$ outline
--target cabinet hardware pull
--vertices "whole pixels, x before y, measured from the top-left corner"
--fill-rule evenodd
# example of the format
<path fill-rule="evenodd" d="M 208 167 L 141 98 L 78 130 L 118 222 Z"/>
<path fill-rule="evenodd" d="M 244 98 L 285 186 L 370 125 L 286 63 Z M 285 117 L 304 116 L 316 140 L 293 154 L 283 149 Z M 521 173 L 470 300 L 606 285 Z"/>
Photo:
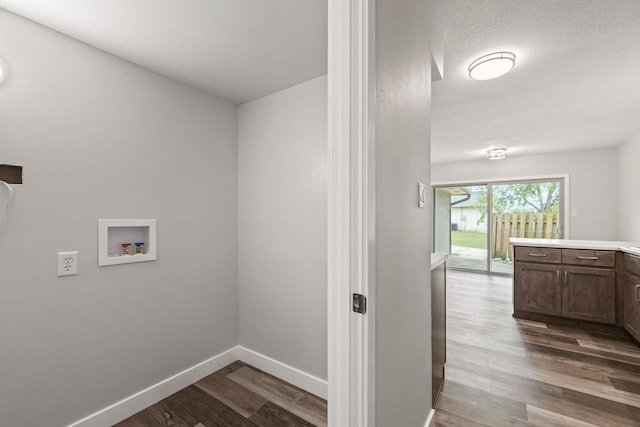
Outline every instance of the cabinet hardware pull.
<path fill-rule="evenodd" d="M 585 260 L 598 260 L 598 257 L 579 256 L 576 258 L 580 259 Z"/>
<path fill-rule="evenodd" d="M 639 293 L 640 285 L 636 285 L 635 288 L 635 298 L 636 302 L 640 302 L 640 297 Z"/>
<path fill-rule="evenodd" d="M 527 255 L 534 257 L 545 257 L 548 255 L 546 254 L 530 253 Z"/>
<path fill-rule="evenodd" d="M 564 278 L 565 284 L 566 284 L 568 277 L 568 273 L 566 270 L 564 273 Z"/>
<path fill-rule="evenodd" d="M 556 272 L 557 280 L 558 283 L 560 280 L 560 272 L 558 269 Z"/>

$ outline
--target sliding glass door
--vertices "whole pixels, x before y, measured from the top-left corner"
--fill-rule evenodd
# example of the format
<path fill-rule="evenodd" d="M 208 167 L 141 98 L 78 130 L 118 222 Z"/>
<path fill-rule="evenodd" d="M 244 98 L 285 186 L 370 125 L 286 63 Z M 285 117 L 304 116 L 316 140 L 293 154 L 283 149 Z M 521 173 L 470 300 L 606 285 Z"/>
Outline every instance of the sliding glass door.
<path fill-rule="evenodd" d="M 513 248 L 509 244 L 509 237 L 516 237 L 546 239 L 555 239 L 562 238 L 561 207 L 562 200 L 561 196 L 562 180 L 545 180 L 539 181 L 516 182 L 491 185 L 491 224 L 492 228 L 491 237 L 491 271 L 499 273 L 512 273 Z"/>
<path fill-rule="evenodd" d="M 560 179 L 496 182 L 479 185 L 455 186 L 441 186 L 434 188 L 434 252 L 451 254 L 447 263 L 450 268 L 506 274 L 512 274 L 513 250 L 509 243 L 509 237 L 521 237 L 547 239 L 563 238 L 562 207 L 564 182 Z"/>
<path fill-rule="evenodd" d="M 434 252 L 451 254 L 447 262 L 449 267 L 468 270 L 479 270 L 486 271 L 488 260 L 488 224 L 486 216 L 487 185 L 444 187 L 435 189 L 434 212 Z"/>

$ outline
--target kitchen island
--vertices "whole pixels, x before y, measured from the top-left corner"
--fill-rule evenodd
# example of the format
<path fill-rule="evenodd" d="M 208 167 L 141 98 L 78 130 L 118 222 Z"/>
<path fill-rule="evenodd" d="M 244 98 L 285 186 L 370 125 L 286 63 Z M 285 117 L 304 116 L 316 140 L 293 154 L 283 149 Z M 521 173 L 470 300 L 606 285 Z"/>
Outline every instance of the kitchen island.
<path fill-rule="evenodd" d="M 548 239 L 511 238 L 510 242 L 514 247 L 513 317 L 547 321 L 569 321 L 573 323 L 587 322 L 624 327 L 635 339 L 640 341 L 640 244 L 631 242 Z"/>

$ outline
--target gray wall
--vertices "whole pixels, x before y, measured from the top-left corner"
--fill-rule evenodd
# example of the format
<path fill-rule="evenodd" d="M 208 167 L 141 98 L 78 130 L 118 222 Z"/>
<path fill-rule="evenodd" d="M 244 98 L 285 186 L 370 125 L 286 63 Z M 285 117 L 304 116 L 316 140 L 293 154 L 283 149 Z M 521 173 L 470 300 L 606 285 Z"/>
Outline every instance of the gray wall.
<path fill-rule="evenodd" d="M 376 372 L 375 382 L 376 426 L 423 426 L 431 408 L 431 314 L 430 291 L 431 214 L 431 207 L 417 208 L 417 182 L 423 182 L 428 188 L 430 177 L 430 123 L 431 93 L 430 74 L 431 60 L 427 37 L 428 28 L 427 1 L 408 0 L 403 2 L 376 1 L 376 94 L 377 98 L 376 125 L 376 257 L 376 352 L 375 356 Z"/>
<path fill-rule="evenodd" d="M 619 158 L 619 174 L 618 178 L 619 184 L 619 238 L 624 241 L 629 241 L 640 242 L 640 223 L 639 219 L 640 209 L 640 193 L 638 190 L 638 183 L 640 183 L 640 168 L 637 166 L 640 159 L 640 133 L 618 148 Z"/>
<path fill-rule="evenodd" d="M 323 379 L 327 378 L 327 98 L 327 79 L 323 76 L 239 107 L 239 278 L 240 311 L 239 340 L 241 345 Z"/>
<path fill-rule="evenodd" d="M 221 352 L 237 344 L 237 107 L 166 79 L 25 20 L 0 10 L 0 53 L 12 68 L 12 81 L 0 90 L 0 162 L 24 165 L 24 184 L 16 187 L 15 209 L 4 233 L 0 235 L 0 426 L 58 426 L 68 424 Z M 101 218 L 158 218 L 158 261 L 97 268 L 97 220 Z M 79 276 L 56 278 L 57 251 L 79 250 Z"/>
<path fill-rule="evenodd" d="M 514 157 L 496 161 L 483 160 L 451 163 L 441 163 L 432 165 L 432 183 L 463 183 L 467 181 L 511 179 L 523 177 L 570 175 L 569 206 L 576 216 L 567 217 L 569 225 L 569 235 L 565 238 L 595 240 L 618 240 L 618 148 L 559 153 L 530 156 Z M 622 234 L 620 238 L 625 238 Z"/>

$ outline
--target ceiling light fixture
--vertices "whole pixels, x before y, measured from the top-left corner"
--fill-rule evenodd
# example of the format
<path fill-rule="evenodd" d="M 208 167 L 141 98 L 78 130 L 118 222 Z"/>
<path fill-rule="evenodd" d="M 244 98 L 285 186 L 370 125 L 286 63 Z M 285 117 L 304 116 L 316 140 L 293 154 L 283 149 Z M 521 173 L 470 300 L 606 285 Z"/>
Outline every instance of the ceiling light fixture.
<path fill-rule="evenodd" d="M 470 78 L 477 80 L 487 80 L 499 77 L 510 71 L 515 66 L 515 54 L 508 52 L 496 52 L 480 57 L 471 63 L 468 69 Z"/>
<path fill-rule="evenodd" d="M 496 149 L 491 149 L 486 152 L 488 160 L 497 160 L 506 158 L 506 148 L 494 148 Z"/>

